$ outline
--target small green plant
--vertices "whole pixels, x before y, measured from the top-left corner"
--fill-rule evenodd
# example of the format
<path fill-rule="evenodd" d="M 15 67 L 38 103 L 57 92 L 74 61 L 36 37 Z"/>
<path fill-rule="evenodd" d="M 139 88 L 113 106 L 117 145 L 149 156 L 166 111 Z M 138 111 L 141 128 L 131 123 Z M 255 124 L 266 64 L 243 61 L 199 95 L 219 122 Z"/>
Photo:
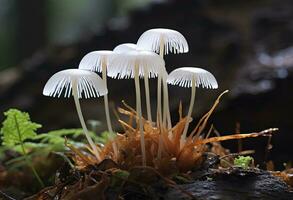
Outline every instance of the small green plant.
<path fill-rule="evenodd" d="M 5 163 L 9 169 L 13 169 L 21 167 L 25 165 L 29 166 L 33 172 L 40 185 L 43 187 L 43 183 L 32 163 L 32 157 L 39 155 L 46 157 L 49 153 L 54 152 L 59 155 L 61 155 L 68 148 L 64 145 L 66 136 L 68 143 L 72 144 L 79 147 L 85 147 L 84 141 L 81 141 L 83 133 L 83 129 L 80 128 L 76 129 L 63 129 L 50 131 L 46 133 L 42 133 L 38 134 L 37 130 L 42 127 L 42 125 L 31 121 L 29 114 L 16 109 L 10 109 L 4 113 L 5 119 L 2 124 L 2 128 L 0 129 L 0 133 L 2 142 L 2 146 L 0 148 L 0 157 L 3 157 L 6 150 L 10 150 L 18 152 L 21 156 L 11 159 Z M 100 143 L 102 144 L 107 142 L 115 137 L 115 133 L 103 132 L 99 137 L 93 132 L 89 132 L 90 135 L 96 143 Z"/>
<path fill-rule="evenodd" d="M 41 125 L 33 122 L 31 122 L 30 118 L 28 113 L 22 112 L 16 109 L 11 109 L 4 113 L 6 119 L 3 123 L 3 127 L 1 129 L 1 134 L 3 135 L 2 140 L 3 140 L 2 145 L 13 148 L 19 147 L 20 145 L 21 150 L 20 152 L 24 157 L 27 164 L 31 169 L 39 183 L 40 183 L 41 187 L 44 187 L 43 181 L 41 179 L 33 165 L 27 154 L 24 143 L 25 140 L 33 139 L 37 134 L 36 135 L 36 130 L 42 127 Z"/>
<path fill-rule="evenodd" d="M 240 167 L 244 169 L 246 169 L 250 166 L 253 161 L 253 158 L 250 156 L 240 156 L 234 159 L 234 166 Z"/>

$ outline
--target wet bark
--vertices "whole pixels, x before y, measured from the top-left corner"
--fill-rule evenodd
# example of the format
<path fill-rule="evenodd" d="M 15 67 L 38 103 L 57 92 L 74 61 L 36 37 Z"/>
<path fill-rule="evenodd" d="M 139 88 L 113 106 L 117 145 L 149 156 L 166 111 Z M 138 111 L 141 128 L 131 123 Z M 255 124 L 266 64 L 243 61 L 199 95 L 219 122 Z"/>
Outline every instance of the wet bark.
<path fill-rule="evenodd" d="M 289 187 L 282 181 L 267 172 L 262 172 L 258 174 L 254 173 L 246 175 L 242 174 L 224 174 L 218 175 L 212 179 L 206 180 L 198 180 L 193 183 L 181 186 L 185 190 L 195 196 L 195 199 L 202 200 L 250 200 L 254 199 L 263 200 L 286 200 L 293 199 L 293 191 L 289 192 Z M 191 199 L 183 193 L 173 189 L 166 194 L 165 198 L 170 200 L 175 199 Z"/>

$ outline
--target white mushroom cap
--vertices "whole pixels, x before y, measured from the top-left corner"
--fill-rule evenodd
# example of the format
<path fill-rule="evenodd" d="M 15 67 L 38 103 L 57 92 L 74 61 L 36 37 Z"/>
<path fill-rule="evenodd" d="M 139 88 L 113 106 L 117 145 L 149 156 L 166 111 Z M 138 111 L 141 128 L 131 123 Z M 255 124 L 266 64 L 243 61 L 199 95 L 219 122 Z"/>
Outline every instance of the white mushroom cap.
<path fill-rule="evenodd" d="M 43 90 L 43 95 L 48 96 L 57 97 L 59 98 L 64 91 L 64 97 L 70 97 L 72 92 L 73 83 L 75 83 L 77 88 L 78 98 L 82 98 L 83 96 L 86 98 L 97 97 L 102 96 L 108 93 L 108 91 L 103 81 L 96 73 L 84 70 L 76 69 L 66 69 L 68 70 L 63 70 L 56 73 L 48 80 Z"/>
<path fill-rule="evenodd" d="M 169 29 L 157 28 L 155 29 L 151 29 L 143 33 L 138 40 L 137 44 L 139 48 L 146 50 L 152 51 L 158 53 L 159 53 L 160 49 L 160 41 L 162 38 L 164 45 L 164 53 L 165 55 L 169 53 L 169 52 L 174 53 L 185 53 L 189 51 L 188 43 L 187 42 L 185 38 L 180 32 L 173 30 Z"/>
<path fill-rule="evenodd" d="M 124 43 L 122 44 L 121 44 L 117 46 L 113 49 L 113 52 L 118 53 L 123 53 L 129 51 L 134 51 L 139 50 L 138 46 L 136 44 L 130 43 Z"/>
<path fill-rule="evenodd" d="M 169 84 L 182 86 L 180 87 L 192 87 L 192 81 L 194 78 L 196 87 L 199 87 L 200 85 L 204 88 L 212 89 L 216 89 L 218 88 L 218 84 L 216 78 L 209 72 L 208 71 L 201 68 L 189 67 L 184 67 L 173 70 L 168 76 L 167 81 L 168 85 Z"/>
<path fill-rule="evenodd" d="M 105 50 L 101 50 L 99 51 L 94 51 L 89 53 L 84 56 L 80 62 L 79 67 L 79 69 L 88 70 L 92 71 L 101 72 L 102 70 L 102 62 L 104 58 L 107 65 L 108 65 L 112 55 L 113 55 L 113 51 Z"/>
<path fill-rule="evenodd" d="M 122 79 L 125 78 L 134 78 L 134 72 L 135 66 L 137 66 L 139 70 L 139 76 L 142 77 L 147 76 L 151 78 L 155 77 L 160 73 L 161 73 L 164 68 L 165 63 L 163 59 L 158 55 L 152 52 L 148 51 L 136 50 L 138 51 L 130 51 L 122 53 L 116 54 L 113 57 L 108 67 L 108 76 L 114 78 Z M 145 74 L 145 70 L 146 70 L 148 74 Z"/>

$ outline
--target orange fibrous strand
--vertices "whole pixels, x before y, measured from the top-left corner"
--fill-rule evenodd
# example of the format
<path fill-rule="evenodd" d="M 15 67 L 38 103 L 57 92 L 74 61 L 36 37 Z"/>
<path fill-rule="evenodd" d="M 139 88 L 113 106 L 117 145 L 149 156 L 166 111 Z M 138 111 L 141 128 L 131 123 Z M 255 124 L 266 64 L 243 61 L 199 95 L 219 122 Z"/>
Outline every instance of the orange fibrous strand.
<path fill-rule="evenodd" d="M 205 137 L 202 133 L 206 128 L 208 120 L 211 115 L 219 103 L 222 96 L 229 91 L 224 91 L 216 100 L 211 108 L 199 121 L 195 129 L 189 134 L 182 148 L 180 148 L 180 141 L 184 128 L 187 119 L 182 114 L 182 104 L 179 105 L 179 121 L 172 127 L 171 131 L 164 127 L 157 127 L 152 123 L 143 118 L 143 128 L 145 140 L 146 158 L 147 166 L 154 167 L 162 173 L 171 173 L 175 171 L 186 172 L 197 167 L 199 167 L 203 160 L 203 154 L 207 152 L 221 152 L 221 156 L 229 153 L 220 144 L 221 141 L 267 136 L 278 130 L 274 128 L 259 132 L 253 133 L 227 135 L 223 136 L 209 137 L 213 128 L 211 127 L 208 131 Z M 135 166 L 140 166 L 142 158 L 141 153 L 140 133 L 137 126 L 133 127 L 133 122 L 137 121 L 138 117 L 136 111 L 124 102 L 123 101 L 124 108 L 118 108 L 118 112 L 125 115 L 130 119 L 127 122 L 120 119 L 117 119 L 123 128 L 124 133 L 118 133 L 115 139 L 107 142 L 104 146 L 100 148 L 101 159 L 112 159 L 123 169 L 129 169 Z M 70 145 L 67 145 L 75 155 L 74 159 L 80 168 L 85 167 L 89 164 L 94 164 L 95 160 L 86 154 Z M 158 151 L 160 136 L 163 142 L 160 160 L 158 157 Z M 118 151 L 118 155 L 114 157 L 113 142 L 117 145 Z M 170 131 L 172 133 L 171 138 L 169 135 Z M 206 144 L 213 144 L 210 146 Z"/>

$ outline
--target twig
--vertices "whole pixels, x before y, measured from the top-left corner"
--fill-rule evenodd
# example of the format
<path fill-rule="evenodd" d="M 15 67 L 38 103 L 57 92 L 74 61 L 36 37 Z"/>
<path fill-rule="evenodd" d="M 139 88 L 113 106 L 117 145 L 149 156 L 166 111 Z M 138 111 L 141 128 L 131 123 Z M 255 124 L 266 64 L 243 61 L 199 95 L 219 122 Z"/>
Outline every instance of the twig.
<path fill-rule="evenodd" d="M 3 200 L 7 199 L 5 200 L 17 200 L 12 197 L 8 195 L 2 191 L 0 189 L 0 196 L 1 196 L 6 199 L 3 199 Z"/>
<path fill-rule="evenodd" d="M 271 128 L 264 130 L 260 132 L 257 132 L 245 134 L 238 134 L 222 136 L 218 137 L 214 137 L 206 139 L 200 140 L 195 141 L 193 145 L 205 144 L 213 142 L 217 142 L 229 140 L 238 139 L 249 138 L 263 136 L 269 136 L 275 132 L 278 131 L 278 128 Z"/>

